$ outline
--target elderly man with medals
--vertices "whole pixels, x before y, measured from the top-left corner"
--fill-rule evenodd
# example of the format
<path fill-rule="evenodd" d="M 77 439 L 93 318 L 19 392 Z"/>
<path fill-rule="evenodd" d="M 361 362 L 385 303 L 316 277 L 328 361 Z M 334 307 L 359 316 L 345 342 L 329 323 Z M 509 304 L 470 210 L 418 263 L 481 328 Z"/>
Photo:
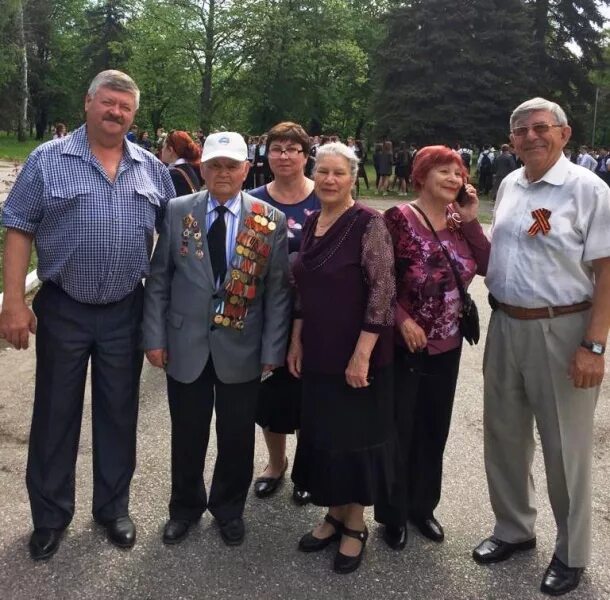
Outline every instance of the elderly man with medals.
<path fill-rule="evenodd" d="M 152 260 L 150 277 L 146 281 L 143 335 L 147 358 L 153 365 L 166 370 L 172 429 L 172 487 L 168 519 L 162 540 L 170 545 L 182 541 L 207 508 L 219 523 L 221 537 L 227 545 L 239 545 L 244 539 L 243 511 L 253 472 L 256 406 L 260 379 L 284 362 L 290 317 L 290 299 L 286 220 L 283 214 L 266 203 L 240 191 L 250 166 L 245 141 L 238 133 L 222 132 L 207 136 L 202 155 L 202 173 L 207 184 L 207 191 L 176 198 L 169 203 L 166 217 Z M 209 498 L 202 479 L 213 408 L 216 413 L 217 455 Z"/>

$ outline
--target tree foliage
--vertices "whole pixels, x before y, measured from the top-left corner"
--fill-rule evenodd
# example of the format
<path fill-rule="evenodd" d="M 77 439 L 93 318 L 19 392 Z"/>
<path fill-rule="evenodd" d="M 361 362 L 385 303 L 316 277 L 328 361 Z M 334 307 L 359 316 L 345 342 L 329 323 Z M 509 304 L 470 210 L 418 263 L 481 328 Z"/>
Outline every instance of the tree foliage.
<path fill-rule="evenodd" d="M 602 37 L 599 5 L 610 5 L 610 0 L 464 0 L 459 4 L 441 0 L 4 0 L 0 18 L 0 113 L 5 128 L 17 130 L 27 104 L 26 124 L 40 139 L 54 122 L 63 121 L 72 129 L 82 121 L 83 98 L 91 78 L 103 68 L 119 68 L 131 74 L 142 90 L 138 125 L 148 128 L 168 127 L 211 130 L 224 127 L 258 134 L 283 118 L 297 120 L 314 133 L 325 132 L 370 137 L 372 133 L 417 142 L 504 141 L 510 109 L 531 94 L 550 96 L 568 109 L 578 137 L 589 133 L 595 86 L 604 94 L 603 74 L 608 55 L 608 39 Z M 600 125 L 604 122 L 605 108 L 600 105 Z M 20 10 L 23 17 L 23 36 L 19 28 Z"/>
<path fill-rule="evenodd" d="M 589 110 L 592 88 L 589 71 L 600 63 L 602 18 L 596 0 L 466 0 L 460 4 L 459 10 L 448 10 L 449 4 L 443 0 L 415 0 L 410 2 L 395 2 L 386 18 L 387 36 L 378 56 L 379 78 L 375 105 L 379 133 L 407 136 L 417 141 L 434 140 L 448 142 L 464 140 L 501 142 L 505 140 L 509 113 L 520 102 L 536 94 L 559 101 L 574 118 Z M 581 129 L 577 118 L 576 133 Z"/>

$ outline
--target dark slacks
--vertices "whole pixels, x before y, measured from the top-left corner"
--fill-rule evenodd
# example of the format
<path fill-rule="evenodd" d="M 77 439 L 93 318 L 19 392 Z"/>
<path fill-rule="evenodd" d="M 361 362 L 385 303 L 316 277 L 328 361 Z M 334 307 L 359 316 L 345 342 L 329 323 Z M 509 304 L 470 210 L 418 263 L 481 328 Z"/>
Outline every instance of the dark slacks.
<path fill-rule="evenodd" d="M 135 467 L 139 385 L 143 356 L 140 346 L 140 326 L 142 314 L 143 290 L 141 286 L 121 301 L 105 305 L 80 304 L 52 283 L 44 283 L 34 300 L 33 307 L 37 317 L 36 351 L 37 359 L 35 396 L 30 437 L 26 480 L 35 528 L 65 528 L 70 522 L 74 513 L 75 469 L 80 433 L 88 362 L 91 358 L 92 401 L 93 517 L 102 522 L 128 515 L 129 487 Z"/>
<path fill-rule="evenodd" d="M 429 355 L 426 351 L 414 354 L 397 347 L 395 357 L 395 412 L 401 455 L 396 493 L 390 502 L 375 504 L 375 519 L 384 524 L 397 526 L 402 525 L 410 518 L 429 518 L 440 501 L 442 475 L 443 455 L 449 431 L 462 347 L 441 354 Z"/>
<path fill-rule="evenodd" d="M 172 487 L 169 508 L 170 517 L 174 519 L 197 520 L 207 508 L 218 521 L 226 521 L 242 516 L 252 478 L 255 440 L 255 420 L 260 382 L 258 379 L 238 384 L 226 384 L 218 380 L 211 357 L 198 379 L 186 385 L 167 375 L 168 395 L 172 427 L 171 453 Z M 217 454 L 208 502 L 203 476 L 213 408 L 216 413 Z"/>

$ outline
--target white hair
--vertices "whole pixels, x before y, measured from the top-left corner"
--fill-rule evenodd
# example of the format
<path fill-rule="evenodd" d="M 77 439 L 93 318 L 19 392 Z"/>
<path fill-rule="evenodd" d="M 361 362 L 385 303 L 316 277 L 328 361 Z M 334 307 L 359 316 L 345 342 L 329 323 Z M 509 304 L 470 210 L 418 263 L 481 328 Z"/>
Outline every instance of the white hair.
<path fill-rule="evenodd" d="M 95 76 L 90 85 L 87 93 L 90 97 L 94 96 L 100 87 L 105 87 L 117 91 L 130 93 L 134 95 L 135 101 L 136 111 L 139 107 L 140 91 L 133 79 L 123 72 L 116 70 L 105 70 Z"/>
<path fill-rule="evenodd" d="M 352 178 L 356 180 L 358 172 L 359 160 L 353 149 L 340 142 L 332 142 L 319 147 L 316 153 L 314 170 L 315 171 L 319 162 L 324 158 L 328 156 L 340 156 L 348 161 Z"/>
<path fill-rule="evenodd" d="M 512 129 L 517 121 L 535 111 L 547 111 L 553 114 L 556 120 L 556 124 L 564 126 L 568 124 L 567 116 L 562 108 L 556 103 L 540 97 L 537 97 L 524 102 L 515 109 L 511 115 L 510 120 L 510 129 Z"/>

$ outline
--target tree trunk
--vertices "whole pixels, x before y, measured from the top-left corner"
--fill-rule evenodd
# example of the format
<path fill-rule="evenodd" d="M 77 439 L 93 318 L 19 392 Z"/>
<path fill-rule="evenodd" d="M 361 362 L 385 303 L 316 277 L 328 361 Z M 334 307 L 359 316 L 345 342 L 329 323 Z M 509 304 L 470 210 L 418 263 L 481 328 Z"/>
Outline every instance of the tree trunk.
<path fill-rule="evenodd" d="M 20 1 L 17 6 L 17 16 L 16 20 L 17 30 L 17 41 L 19 45 L 21 58 L 20 71 L 20 78 L 18 91 L 19 97 L 18 137 L 18 140 L 22 142 L 26 140 L 28 104 L 28 68 L 27 47 L 25 38 L 24 21 L 24 12 L 23 1 Z"/>
<path fill-rule="evenodd" d="M 215 31 L 214 27 L 215 19 L 215 0 L 209 0 L 209 7 L 207 19 L 205 55 L 204 69 L 200 102 L 200 127 L 206 135 L 209 134 L 212 121 L 212 80 L 214 64 L 214 43 Z"/>
<path fill-rule="evenodd" d="M 546 41 L 549 25 L 549 0 L 536 0 L 534 8 L 534 37 L 535 51 L 538 69 L 540 74 L 544 73 L 546 69 Z"/>

